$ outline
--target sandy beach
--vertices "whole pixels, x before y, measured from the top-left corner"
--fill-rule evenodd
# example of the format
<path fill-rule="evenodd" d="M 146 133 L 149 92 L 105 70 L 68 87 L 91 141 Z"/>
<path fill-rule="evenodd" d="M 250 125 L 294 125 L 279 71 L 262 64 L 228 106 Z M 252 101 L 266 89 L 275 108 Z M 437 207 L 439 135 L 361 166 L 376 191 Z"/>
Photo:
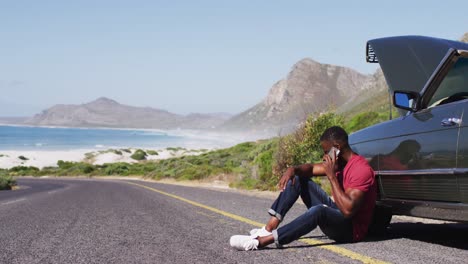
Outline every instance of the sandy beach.
<path fill-rule="evenodd" d="M 127 149 L 92 150 L 68 150 L 57 151 L 49 150 L 27 151 L 0 151 L 0 169 L 9 169 L 16 166 L 33 166 L 40 169 L 51 166 L 56 166 L 59 160 L 75 162 L 83 161 L 96 165 L 101 165 L 107 163 L 123 162 L 132 163 L 139 162 L 130 156 L 138 149 L 133 148 Z M 209 150 L 190 150 L 182 148 L 165 148 L 163 149 L 156 149 L 152 150 L 144 149 L 147 153 L 146 160 L 156 160 L 182 156 L 187 155 L 199 155 Z"/>

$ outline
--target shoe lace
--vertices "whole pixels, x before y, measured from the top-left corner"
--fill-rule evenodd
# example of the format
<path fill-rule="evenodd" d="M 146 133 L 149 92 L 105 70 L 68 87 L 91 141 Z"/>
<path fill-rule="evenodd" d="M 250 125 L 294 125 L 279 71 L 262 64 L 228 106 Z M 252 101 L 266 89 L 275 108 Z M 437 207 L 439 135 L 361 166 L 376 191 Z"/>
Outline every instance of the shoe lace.
<path fill-rule="evenodd" d="M 258 249 L 257 243 L 255 243 L 256 241 L 256 239 L 252 239 L 247 241 L 246 241 L 243 246 L 246 251 L 250 250 L 254 250 Z"/>

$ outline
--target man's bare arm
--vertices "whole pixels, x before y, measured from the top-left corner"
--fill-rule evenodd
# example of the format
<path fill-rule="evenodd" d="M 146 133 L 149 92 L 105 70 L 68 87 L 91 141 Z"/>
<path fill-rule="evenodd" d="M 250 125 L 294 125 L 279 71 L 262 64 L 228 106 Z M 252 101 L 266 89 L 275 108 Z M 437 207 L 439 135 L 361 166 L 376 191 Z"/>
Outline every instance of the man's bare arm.
<path fill-rule="evenodd" d="M 343 190 L 336 176 L 335 167 L 335 161 L 326 155 L 325 154 L 324 159 L 323 168 L 331 184 L 334 199 L 335 203 L 340 210 L 346 218 L 350 218 L 358 211 L 362 204 L 364 199 L 365 194 L 363 191 L 356 189 L 351 189 Z"/>
<path fill-rule="evenodd" d="M 345 191 L 340 187 L 338 181 L 336 177 L 330 179 L 333 192 L 333 196 L 335 203 L 340 210 L 343 214 L 345 218 L 351 218 L 358 211 L 362 204 L 364 199 L 365 193 L 360 190 L 356 189 L 348 189 Z"/>
<path fill-rule="evenodd" d="M 309 178 L 313 176 L 326 176 L 324 167 L 322 163 L 317 163 L 315 164 L 305 164 L 288 168 L 281 178 L 279 182 L 278 186 L 280 190 L 284 190 L 285 187 L 288 181 L 291 179 L 294 181 L 294 176 L 297 175 L 300 177 L 307 177 Z"/>
<path fill-rule="evenodd" d="M 293 167 L 294 169 L 295 175 L 297 175 L 301 177 L 305 177 L 309 178 L 313 176 L 326 176 L 325 171 L 322 163 L 316 163 L 314 164 L 305 164 Z"/>

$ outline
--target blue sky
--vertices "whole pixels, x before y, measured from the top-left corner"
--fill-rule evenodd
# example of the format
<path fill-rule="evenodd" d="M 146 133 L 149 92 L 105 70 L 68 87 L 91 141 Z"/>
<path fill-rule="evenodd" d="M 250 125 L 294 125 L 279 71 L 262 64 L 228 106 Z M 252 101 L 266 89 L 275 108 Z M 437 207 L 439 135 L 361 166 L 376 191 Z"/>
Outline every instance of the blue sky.
<path fill-rule="evenodd" d="M 368 39 L 397 35 L 425 35 L 458 40 L 468 29 L 468 16 L 458 11 L 467 1 L 387 1 L 383 4 L 376 1 L 128 1 L 21 1 L 0 1 L 0 105 L 0 116 L 29 116 L 55 104 L 80 104 L 105 96 L 125 104 L 158 108 L 181 114 L 193 112 L 220 112 L 239 113 L 262 100 L 276 81 L 285 77 L 293 65 L 302 58 L 308 57 L 320 62 L 350 67 L 367 74 L 374 73 L 376 65 L 364 63 L 364 46 Z"/>

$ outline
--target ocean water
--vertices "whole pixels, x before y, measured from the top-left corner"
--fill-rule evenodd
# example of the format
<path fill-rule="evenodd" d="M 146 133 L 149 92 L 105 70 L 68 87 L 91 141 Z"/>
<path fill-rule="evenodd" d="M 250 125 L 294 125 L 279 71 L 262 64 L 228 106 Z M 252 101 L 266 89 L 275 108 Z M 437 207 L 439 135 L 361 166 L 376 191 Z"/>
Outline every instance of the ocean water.
<path fill-rule="evenodd" d="M 158 149 L 168 147 L 182 147 L 195 149 L 206 148 L 215 148 L 224 147 L 234 144 L 234 141 L 213 134 L 209 135 L 203 132 L 185 131 L 165 131 L 129 129 L 91 129 L 69 128 L 32 127 L 18 126 L 0 126 L 0 150 L 64 150 L 87 149 L 131 148 L 139 148 Z"/>

